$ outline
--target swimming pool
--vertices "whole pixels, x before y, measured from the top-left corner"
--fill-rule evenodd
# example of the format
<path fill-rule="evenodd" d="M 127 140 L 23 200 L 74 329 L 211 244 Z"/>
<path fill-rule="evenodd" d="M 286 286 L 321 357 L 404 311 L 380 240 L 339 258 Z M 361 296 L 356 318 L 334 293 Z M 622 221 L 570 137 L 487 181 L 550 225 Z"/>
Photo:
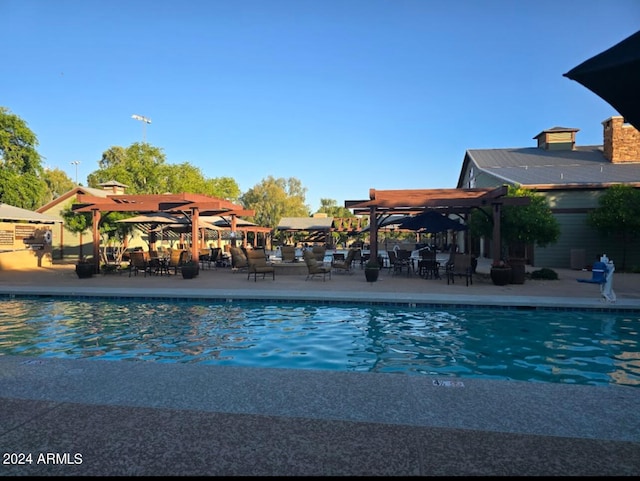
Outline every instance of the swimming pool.
<path fill-rule="evenodd" d="M 483 308 L 405 307 L 371 305 L 176 301 L 94 298 L 85 299 L 11 298 L 3 300 L 0 309 L 0 355 L 15 355 L 48 358 L 87 358 L 117 361 L 139 361 L 328 370 L 378 372 L 595 385 L 615 384 L 640 387 L 640 319 L 636 313 L 557 310 L 518 310 Z"/>

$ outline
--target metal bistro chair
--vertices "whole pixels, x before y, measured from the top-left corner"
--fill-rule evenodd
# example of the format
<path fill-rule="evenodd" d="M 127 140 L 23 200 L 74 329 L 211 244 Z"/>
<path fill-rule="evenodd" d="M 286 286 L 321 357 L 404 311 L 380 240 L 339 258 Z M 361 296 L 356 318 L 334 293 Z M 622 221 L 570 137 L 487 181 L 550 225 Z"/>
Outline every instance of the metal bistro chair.
<path fill-rule="evenodd" d="M 134 251 L 129 254 L 130 256 L 129 277 L 131 277 L 132 271 L 136 277 L 139 271 L 143 271 L 145 278 L 148 272 L 150 274 L 150 266 L 146 251 Z"/>

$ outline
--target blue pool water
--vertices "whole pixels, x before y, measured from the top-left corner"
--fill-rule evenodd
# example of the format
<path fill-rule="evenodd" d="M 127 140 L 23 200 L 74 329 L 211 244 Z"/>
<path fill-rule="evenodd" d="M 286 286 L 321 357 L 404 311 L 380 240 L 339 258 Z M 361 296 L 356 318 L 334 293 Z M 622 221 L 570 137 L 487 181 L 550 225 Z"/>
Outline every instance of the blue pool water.
<path fill-rule="evenodd" d="M 430 308 L 359 305 L 274 304 L 239 302 L 230 303 L 112 299 L 89 299 L 85 300 L 13 298 L 0 301 L 0 354 L 60 358 L 89 358 L 114 361 L 135 360 L 139 361 L 283 368 L 397 373 L 595 385 L 616 384 L 640 387 L 640 320 L 637 313 L 575 311 Z"/>

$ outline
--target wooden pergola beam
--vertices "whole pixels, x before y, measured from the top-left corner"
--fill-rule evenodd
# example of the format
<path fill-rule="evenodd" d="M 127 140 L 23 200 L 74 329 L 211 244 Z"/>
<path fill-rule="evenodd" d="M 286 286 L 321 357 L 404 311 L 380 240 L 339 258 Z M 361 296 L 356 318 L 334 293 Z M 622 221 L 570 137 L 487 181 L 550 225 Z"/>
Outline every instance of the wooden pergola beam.
<path fill-rule="evenodd" d="M 231 230 L 236 231 L 236 216 L 254 216 L 256 211 L 244 209 L 244 207 L 223 199 L 218 199 L 199 194 L 181 193 L 183 194 L 142 194 L 130 195 L 120 194 L 103 197 L 92 196 L 83 194 L 78 195 L 77 203 L 72 206 L 73 212 L 92 212 L 93 249 L 95 272 L 99 272 L 100 266 L 100 247 L 99 224 L 102 212 L 133 212 L 148 213 L 152 212 L 181 213 L 188 213 L 192 220 L 192 249 L 191 256 L 197 262 L 199 258 L 198 239 L 198 221 L 200 215 L 223 215 L 231 217 Z"/>
<path fill-rule="evenodd" d="M 351 209 L 357 215 L 363 215 L 368 214 L 370 218 L 370 229 L 371 259 L 377 258 L 378 250 L 377 242 L 378 236 L 378 216 L 399 214 L 406 215 L 414 215 L 429 210 L 445 210 L 447 214 L 468 214 L 474 208 L 491 207 L 494 219 L 492 249 L 493 262 L 500 261 L 500 214 L 502 205 L 528 205 L 531 200 L 527 197 L 517 197 L 505 198 L 509 188 L 504 185 L 496 188 L 394 190 L 382 190 L 370 189 L 369 193 L 370 199 L 364 201 L 350 200 L 344 201 L 345 208 Z"/>

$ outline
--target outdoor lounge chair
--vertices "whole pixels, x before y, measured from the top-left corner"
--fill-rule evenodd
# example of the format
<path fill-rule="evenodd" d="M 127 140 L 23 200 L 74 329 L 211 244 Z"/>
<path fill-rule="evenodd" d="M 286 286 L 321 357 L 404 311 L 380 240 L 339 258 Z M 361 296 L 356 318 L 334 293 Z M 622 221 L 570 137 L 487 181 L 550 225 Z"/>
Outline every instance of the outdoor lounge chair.
<path fill-rule="evenodd" d="M 326 246 L 324 245 L 314 245 L 311 252 L 312 252 L 315 258 L 319 263 L 323 263 L 326 251 Z"/>
<path fill-rule="evenodd" d="M 233 271 L 241 270 L 248 267 L 247 257 L 244 251 L 240 248 L 231 246 L 230 248 L 231 260 L 231 266 Z"/>
<path fill-rule="evenodd" d="M 333 269 L 347 273 L 350 273 L 355 255 L 355 249 L 349 249 L 349 250 L 344 260 L 345 261 L 341 261 L 334 259 L 331 266 Z"/>
<path fill-rule="evenodd" d="M 264 280 L 267 273 L 271 273 L 274 281 L 275 279 L 275 270 L 274 266 L 267 262 L 267 257 L 264 249 L 247 249 L 245 252 L 248 265 L 248 275 L 247 279 L 249 280 L 252 273 L 254 276 L 254 282 L 257 282 L 257 274 L 262 274 Z"/>
<path fill-rule="evenodd" d="M 280 247 L 281 252 L 282 262 L 295 262 L 296 260 L 296 251 L 295 246 L 288 245 L 284 245 Z"/>
<path fill-rule="evenodd" d="M 308 274 L 305 280 L 311 279 L 317 275 L 322 275 L 324 282 L 326 278 L 327 273 L 331 279 L 331 267 L 327 267 L 322 264 L 318 262 L 316 258 L 312 252 L 308 250 L 303 252 L 303 257 L 308 269 Z"/>

